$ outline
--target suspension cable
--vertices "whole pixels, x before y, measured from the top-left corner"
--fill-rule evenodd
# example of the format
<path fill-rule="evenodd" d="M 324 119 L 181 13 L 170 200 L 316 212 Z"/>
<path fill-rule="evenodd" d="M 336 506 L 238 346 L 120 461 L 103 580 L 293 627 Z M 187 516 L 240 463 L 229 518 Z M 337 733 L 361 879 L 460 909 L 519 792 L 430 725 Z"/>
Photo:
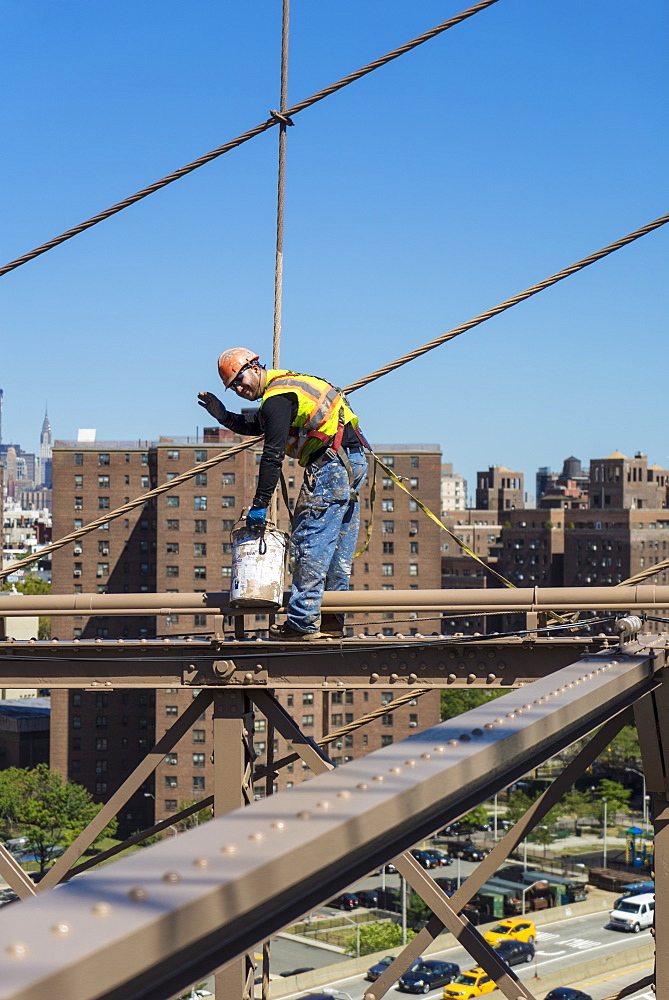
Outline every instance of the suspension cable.
<path fill-rule="evenodd" d="M 566 278 L 641 237 L 669 222 L 668 213 L 634 231 L 534 285 L 481 314 L 425 344 L 353 383 L 346 388 L 346 392 L 352 392 L 368 384 L 465 332 L 527 299 L 537 293 Z"/>
<path fill-rule="evenodd" d="M 272 117 L 242 134 L 94 216 L 0 268 L 0 276 L 4 275 L 141 200 L 226 153 L 281 123 L 282 117 L 270 111 Z M 357 80 L 494 4 L 499 0 L 483 0 L 327 87 L 286 110 L 284 117 L 292 117 Z"/>

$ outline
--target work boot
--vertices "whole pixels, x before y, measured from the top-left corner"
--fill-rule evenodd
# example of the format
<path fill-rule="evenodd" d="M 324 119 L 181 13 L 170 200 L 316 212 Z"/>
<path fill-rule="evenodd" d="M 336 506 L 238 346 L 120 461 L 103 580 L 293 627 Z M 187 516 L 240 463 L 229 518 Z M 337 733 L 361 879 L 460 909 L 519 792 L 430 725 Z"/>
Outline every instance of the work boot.
<path fill-rule="evenodd" d="M 321 614 L 320 630 L 322 635 L 332 638 L 343 638 L 345 634 L 344 629 L 343 617 L 333 614 Z"/>
<path fill-rule="evenodd" d="M 269 637 L 274 640 L 285 641 L 310 641 L 316 639 L 324 638 L 320 631 L 307 632 L 293 628 L 286 622 L 271 625 L 269 629 Z"/>

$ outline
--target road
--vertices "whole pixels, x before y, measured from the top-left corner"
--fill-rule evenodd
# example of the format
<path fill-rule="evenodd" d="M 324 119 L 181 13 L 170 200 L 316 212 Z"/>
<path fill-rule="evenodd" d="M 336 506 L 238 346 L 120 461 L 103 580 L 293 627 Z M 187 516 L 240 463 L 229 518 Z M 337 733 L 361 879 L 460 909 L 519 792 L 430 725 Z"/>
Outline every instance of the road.
<path fill-rule="evenodd" d="M 534 961 L 528 965 L 515 966 L 515 971 L 521 980 L 526 980 L 537 996 L 542 996 L 541 978 L 564 970 L 564 985 L 571 984 L 570 971 L 574 965 L 586 961 L 588 957 L 599 957 L 607 952 L 617 952 L 650 940 L 650 931 L 646 930 L 636 935 L 606 929 L 606 916 L 601 913 L 582 917 L 558 920 L 540 927 L 537 934 L 537 950 Z M 619 974 L 577 984 L 596 1000 L 600 1000 L 623 986 L 651 972 L 651 966 L 623 980 Z M 342 980 L 336 978 L 336 968 L 332 968 L 333 976 L 325 985 L 339 991 L 343 1000 L 346 994 L 353 1000 L 361 1000 L 369 984 L 361 975 Z M 454 947 L 430 956 L 455 962 L 465 971 L 474 964 L 462 947 Z M 443 989 L 439 988 L 427 995 L 433 998 L 441 997 Z M 388 992 L 389 997 L 407 996 L 394 989 Z M 303 990 L 291 996 L 298 998 L 305 995 Z M 304 965 L 310 964 L 316 967 L 316 963 L 304 961 Z M 643 990 L 636 996 L 644 996 Z"/>

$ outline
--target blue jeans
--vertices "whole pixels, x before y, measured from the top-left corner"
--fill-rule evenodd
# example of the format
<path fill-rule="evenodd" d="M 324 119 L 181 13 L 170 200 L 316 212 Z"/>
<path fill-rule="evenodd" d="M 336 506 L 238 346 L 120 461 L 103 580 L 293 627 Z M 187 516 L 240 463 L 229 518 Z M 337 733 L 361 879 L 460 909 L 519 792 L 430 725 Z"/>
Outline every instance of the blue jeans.
<path fill-rule="evenodd" d="M 338 459 L 333 459 L 319 468 L 306 466 L 304 480 L 294 513 L 291 543 L 293 549 L 294 565 L 291 594 L 287 609 L 287 622 L 290 627 L 306 632 L 319 631 L 320 613 L 324 590 L 339 591 L 349 589 L 352 560 L 356 545 L 360 521 L 360 506 L 358 498 L 352 499 L 347 471 Z M 354 489 L 358 491 L 367 472 L 367 461 L 363 450 L 348 453 L 354 476 Z"/>

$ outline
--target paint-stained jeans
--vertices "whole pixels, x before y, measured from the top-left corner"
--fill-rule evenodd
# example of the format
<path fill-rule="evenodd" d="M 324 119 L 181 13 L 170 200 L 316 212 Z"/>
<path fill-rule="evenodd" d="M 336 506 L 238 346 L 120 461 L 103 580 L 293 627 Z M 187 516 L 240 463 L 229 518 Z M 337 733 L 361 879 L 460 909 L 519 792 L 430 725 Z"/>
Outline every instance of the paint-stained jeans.
<path fill-rule="evenodd" d="M 287 622 L 290 627 L 306 632 L 318 631 L 323 590 L 348 590 L 352 560 L 356 545 L 360 520 L 360 500 L 351 500 L 348 474 L 339 459 L 333 459 L 318 469 L 306 468 L 304 480 L 295 509 L 291 541 L 294 559 L 292 590 L 287 609 Z M 363 451 L 352 451 L 349 456 L 354 475 L 354 489 L 358 491 L 367 472 L 367 462 Z"/>

